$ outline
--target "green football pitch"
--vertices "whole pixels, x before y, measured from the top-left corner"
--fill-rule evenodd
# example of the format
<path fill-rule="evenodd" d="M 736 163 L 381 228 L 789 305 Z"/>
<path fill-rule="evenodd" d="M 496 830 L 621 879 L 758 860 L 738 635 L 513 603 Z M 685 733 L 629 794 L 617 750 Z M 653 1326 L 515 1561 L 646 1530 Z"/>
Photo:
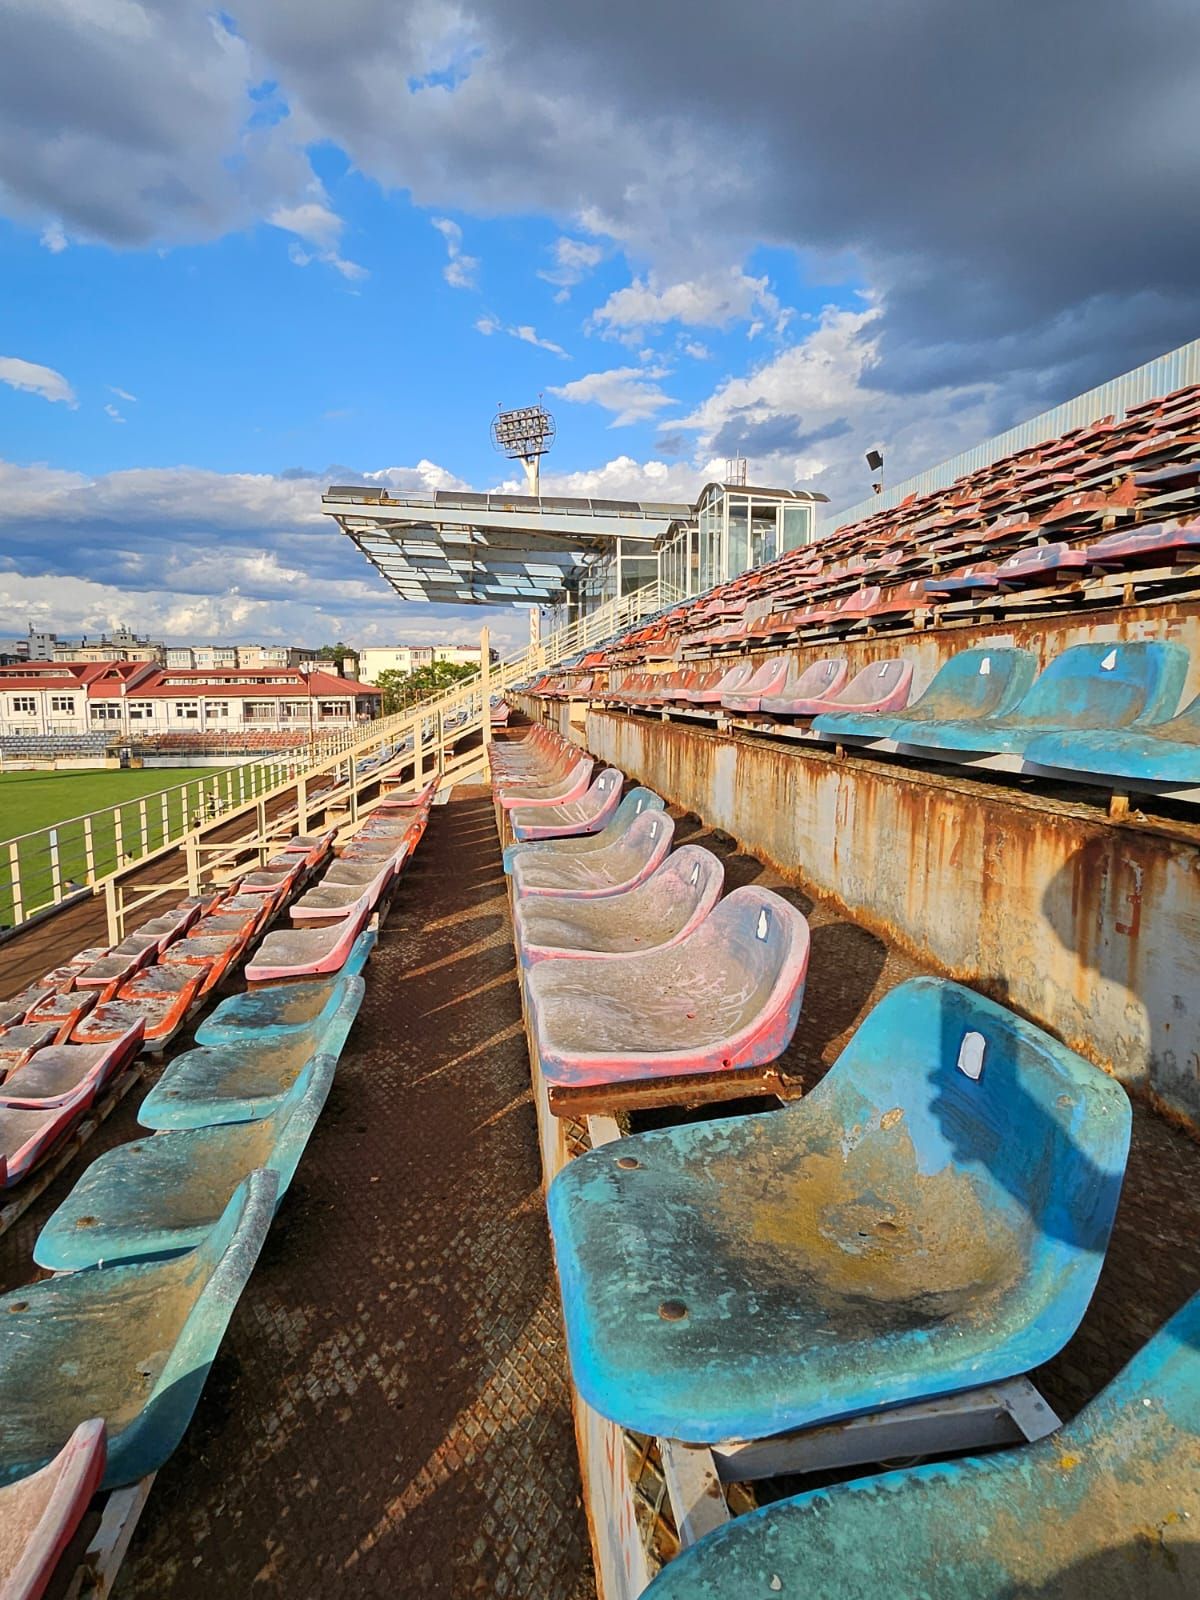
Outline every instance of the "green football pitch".
<path fill-rule="evenodd" d="M 121 856 L 139 855 L 163 842 L 164 812 L 172 837 L 181 831 L 181 822 L 201 809 L 219 768 L 158 768 L 154 769 L 0 773 L 0 926 L 13 923 L 14 899 L 9 841 L 59 824 L 57 842 L 60 882 L 82 882 L 86 872 L 86 841 L 81 816 L 115 806 L 120 808 Z M 45 837 L 17 845 L 20 862 L 21 894 L 25 914 L 53 898 L 53 866 Z M 92 844 L 97 876 L 118 864 L 116 824 L 111 812 L 94 820 Z"/>

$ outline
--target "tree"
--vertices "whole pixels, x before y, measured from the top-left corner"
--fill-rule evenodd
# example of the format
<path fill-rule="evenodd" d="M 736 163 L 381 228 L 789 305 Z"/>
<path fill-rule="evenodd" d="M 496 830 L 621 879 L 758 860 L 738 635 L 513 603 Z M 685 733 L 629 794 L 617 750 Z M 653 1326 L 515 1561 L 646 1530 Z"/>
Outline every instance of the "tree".
<path fill-rule="evenodd" d="M 358 662 L 358 652 L 350 646 L 340 641 L 335 644 L 322 646 L 316 653 L 318 658 L 340 662 L 349 659 Z"/>
<path fill-rule="evenodd" d="M 475 675 L 478 669 L 474 665 L 443 662 L 435 662 L 405 675 L 394 669 L 386 669 L 376 675 L 375 685 L 381 692 L 384 714 L 390 714 L 444 693 L 456 683 Z"/>

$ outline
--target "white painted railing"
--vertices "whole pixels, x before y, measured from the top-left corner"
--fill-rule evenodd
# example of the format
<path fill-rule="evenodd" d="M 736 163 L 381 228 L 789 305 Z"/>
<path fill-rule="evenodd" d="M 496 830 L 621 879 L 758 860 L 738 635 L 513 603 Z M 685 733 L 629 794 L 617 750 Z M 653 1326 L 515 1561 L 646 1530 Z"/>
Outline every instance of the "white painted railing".
<path fill-rule="evenodd" d="M 485 629 L 481 643 L 482 669 L 437 697 L 355 728 L 319 735 L 304 749 L 197 776 L 183 784 L 34 830 L 0 844 L 0 929 L 18 926 L 86 890 L 104 894 L 107 881 L 119 882 L 158 857 L 178 849 L 198 860 L 210 848 L 212 832 L 256 811 L 264 820 L 270 808 L 296 818 L 302 830 L 307 824 L 309 782 L 353 761 L 357 764 L 388 746 L 408 745 L 413 752 L 418 780 L 445 765 L 446 752 L 463 739 L 479 732 L 485 744 L 490 737 L 489 703 L 510 687 L 596 645 L 679 598 L 669 587 L 656 583 L 615 600 L 497 663 L 490 662 Z"/>

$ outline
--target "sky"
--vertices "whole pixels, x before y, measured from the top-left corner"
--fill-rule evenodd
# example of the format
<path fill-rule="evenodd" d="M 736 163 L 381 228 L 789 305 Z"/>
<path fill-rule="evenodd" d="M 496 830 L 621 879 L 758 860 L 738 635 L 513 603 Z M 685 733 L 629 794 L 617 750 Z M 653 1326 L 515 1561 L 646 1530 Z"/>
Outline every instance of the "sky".
<path fill-rule="evenodd" d="M 882 447 L 892 482 L 1200 334 L 1199 11 L 1192 0 L 895 1 L 679 0 L 564 8 L 532 0 L 228 0 L 224 11 L 193 0 L 0 0 L 0 637 L 43 626 L 67 635 L 125 624 L 169 641 L 472 642 L 485 620 L 502 646 L 524 642 L 523 612 L 404 605 L 319 509 L 329 482 L 375 481 L 406 489 L 489 488 L 515 481 L 488 438 L 495 408 L 545 401 L 559 428 L 542 476 L 545 492 L 689 499 L 737 453 L 755 482 L 816 488 L 844 507 L 870 491 L 864 451 Z"/>

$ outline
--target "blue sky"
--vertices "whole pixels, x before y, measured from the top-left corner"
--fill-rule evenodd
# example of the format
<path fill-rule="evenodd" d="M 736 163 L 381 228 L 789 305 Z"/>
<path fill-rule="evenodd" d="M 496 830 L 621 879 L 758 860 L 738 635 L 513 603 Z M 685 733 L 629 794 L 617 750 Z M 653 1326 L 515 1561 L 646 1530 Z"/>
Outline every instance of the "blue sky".
<path fill-rule="evenodd" d="M 1121 6 L 1059 0 L 1057 32 L 985 13 L 947 32 L 945 0 L 919 0 L 887 20 L 857 0 L 838 11 L 775 3 L 613 6 L 574 19 L 570 34 L 539 0 L 496 7 L 488 0 L 347 0 L 335 11 L 300 0 L 234 0 L 223 14 L 191 0 L 0 0 L 9 41 L 0 70 L 0 636 L 37 624 L 75 633 L 125 622 L 171 638 L 471 638 L 482 614 L 402 606 L 318 510 L 328 477 L 381 475 L 402 487 L 491 486 L 512 475 L 488 442 L 493 409 L 546 397 L 560 428 L 545 482 L 579 492 L 690 497 L 730 453 L 747 454 L 755 480 L 815 486 L 844 506 L 867 488 L 862 451 L 881 443 L 895 478 L 1196 334 L 1195 223 L 1178 212 L 1179 184 L 1195 176 L 1193 14 L 1177 0 L 1152 0 L 1134 20 Z M 490 616 L 503 641 L 523 637 L 523 616 Z M 1121 63 L 1126 92 L 1117 102 L 1095 90 Z M 1002 84 L 1020 79 L 1024 114 L 1018 126 Z"/>

